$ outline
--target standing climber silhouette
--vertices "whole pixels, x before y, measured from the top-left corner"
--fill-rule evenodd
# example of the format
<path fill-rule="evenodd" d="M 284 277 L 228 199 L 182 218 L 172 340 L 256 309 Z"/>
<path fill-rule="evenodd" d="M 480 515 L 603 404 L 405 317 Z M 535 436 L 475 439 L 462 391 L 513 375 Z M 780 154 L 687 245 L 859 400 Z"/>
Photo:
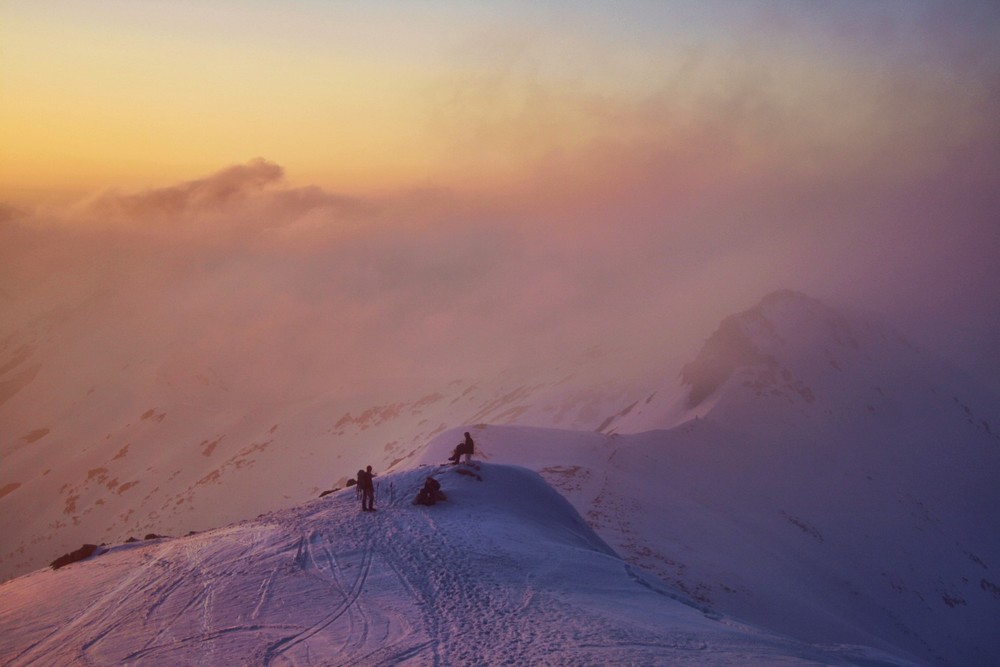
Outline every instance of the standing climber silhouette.
<path fill-rule="evenodd" d="M 368 465 L 365 471 L 359 471 L 357 483 L 361 493 L 362 511 L 374 511 L 374 488 L 372 466 Z"/>

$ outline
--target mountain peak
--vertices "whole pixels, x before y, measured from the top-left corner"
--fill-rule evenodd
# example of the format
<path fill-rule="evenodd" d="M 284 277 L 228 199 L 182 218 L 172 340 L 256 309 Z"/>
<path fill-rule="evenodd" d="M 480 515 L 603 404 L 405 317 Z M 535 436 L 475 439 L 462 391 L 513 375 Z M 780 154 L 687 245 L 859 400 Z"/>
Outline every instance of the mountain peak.
<path fill-rule="evenodd" d="M 813 303 L 820 304 L 820 301 L 796 290 L 788 289 L 780 289 L 772 292 L 764 296 L 756 308 L 767 307 L 779 304 L 788 303 L 801 303 L 799 304 Z"/>
<path fill-rule="evenodd" d="M 767 295 L 754 307 L 726 318 L 708 339 L 696 359 L 682 367 L 680 375 L 682 383 L 689 388 L 688 407 L 695 408 L 716 393 L 729 378 L 742 369 L 764 375 L 749 381 L 750 385 L 771 384 L 769 377 L 809 404 L 814 398 L 810 389 L 795 378 L 807 375 L 843 370 L 850 360 L 860 354 L 870 357 L 868 353 L 862 351 L 864 339 L 878 339 L 909 347 L 908 343 L 885 326 L 858 316 L 849 318 L 820 300 L 792 290 L 779 290 Z"/>

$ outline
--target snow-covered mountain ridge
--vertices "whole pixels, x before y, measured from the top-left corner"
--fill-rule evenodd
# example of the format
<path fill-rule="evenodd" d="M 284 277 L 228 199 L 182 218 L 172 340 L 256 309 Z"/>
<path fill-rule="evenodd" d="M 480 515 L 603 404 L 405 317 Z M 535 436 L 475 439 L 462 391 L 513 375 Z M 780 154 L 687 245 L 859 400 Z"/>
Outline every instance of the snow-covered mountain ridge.
<path fill-rule="evenodd" d="M 757 307 L 727 319 L 680 378 L 691 389 L 680 413 L 688 420 L 670 429 L 658 429 L 648 415 L 678 408 L 660 399 L 670 387 L 615 423 L 618 433 L 592 434 L 493 426 L 474 432 L 489 460 L 530 465 L 566 495 L 602 536 L 630 562 L 649 570 L 693 597 L 734 615 L 801 638 L 897 646 L 934 664 L 992 664 L 1000 660 L 1000 645 L 992 630 L 1000 611 L 1000 521 L 993 509 L 1000 506 L 1000 441 L 992 425 L 1000 420 L 996 403 L 964 375 L 940 362 L 867 313 L 844 313 L 793 291 L 767 296 Z M 447 432 L 428 448 L 427 461 L 439 460 L 459 434 Z"/>
<path fill-rule="evenodd" d="M 484 460 L 532 467 L 567 497 L 592 528 L 632 566 L 652 573 L 681 594 L 731 616 L 809 643 L 866 645 L 925 664 L 996 664 L 1000 652 L 993 628 L 1000 613 L 1000 525 L 993 509 L 1000 506 L 999 404 L 961 373 L 941 363 L 868 314 L 844 311 L 792 291 L 771 294 L 755 307 L 726 319 L 677 379 L 654 370 L 646 378 L 586 385 L 575 382 L 573 365 L 475 382 L 462 379 L 437 388 L 347 402 L 326 397 L 241 408 L 207 377 L 200 393 L 172 392 L 128 398 L 107 387 L 93 393 L 109 411 L 89 412 L 86 400 L 65 413 L 64 431 L 29 428 L 40 423 L 27 411 L 0 483 L 4 528 L 23 542 L 9 542 L 20 569 L 40 564 L 85 542 L 115 542 L 148 532 L 182 534 L 306 500 L 369 462 L 382 472 L 442 462 L 466 429 L 473 432 Z M 3 407 L 22 406 L 45 381 L 42 372 Z M 34 352 L 17 355 L 7 373 L 22 372 Z M 68 424 L 89 444 L 79 449 L 69 448 Z"/>
<path fill-rule="evenodd" d="M 216 527 L 251 515 L 301 502 L 346 481 L 361 465 L 372 464 L 379 470 L 405 465 L 428 440 L 446 429 L 470 423 L 521 423 L 589 430 L 606 423 L 647 389 L 644 383 L 609 380 L 596 385 L 574 382 L 574 368 L 559 367 L 529 376 L 513 373 L 477 380 L 454 380 L 438 385 L 387 390 L 385 395 L 348 398 L 321 395 L 283 402 L 252 401 L 207 376 L 167 382 L 179 369 L 131 367 L 109 377 L 64 378 L 58 370 L 64 365 L 49 358 L 53 373 L 32 361 L 43 353 L 31 347 L 8 348 L 7 376 L 28 377 L 1 407 L 5 437 L 0 442 L 4 464 L 0 474 L 0 529 L 7 538 L 0 549 L 0 578 L 6 578 L 46 564 L 52 557 L 88 541 L 119 541 L 149 532 L 179 534 Z"/>
<path fill-rule="evenodd" d="M 803 429 L 769 437 L 733 429 L 708 417 L 669 430 L 630 435 L 589 434 L 525 427 L 488 427 L 472 431 L 486 460 L 517 463 L 536 469 L 575 505 L 591 526 L 630 563 L 653 574 L 693 599 L 734 616 L 810 642 L 865 644 L 931 664 L 990 664 L 1000 652 L 993 628 L 1000 603 L 1000 584 L 994 572 L 1000 555 L 996 519 L 989 511 L 999 500 L 993 482 L 997 466 L 987 458 L 959 484 L 952 478 L 944 483 L 884 455 L 873 441 L 840 441 L 832 433 L 814 449 L 802 447 L 811 437 Z M 449 431 L 428 446 L 426 461 L 441 460 L 459 434 Z"/>
<path fill-rule="evenodd" d="M 854 646 L 814 646 L 711 614 L 623 562 L 598 538 L 565 500 L 535 474 L 523 468 L 483 464 L 473 475 L 458 474 L 463 468 L 425 468 L 381 477 L 377 512 L 360 513 L 352 490 L 203 534 L 124 546 L 57 571 L 39 571 L 0 585 L 0 651 L 9 665 L 60 664 L 203 664 L 220 661 L 267 665 L 462 665 L 747 664 L 904 665 L 910 663 L 869 648 Z M 436 472 L 449 499 L 431 507 L 411 505 L 411 498 L 427 474 Z"/>
<path fill-rule="evenodd" d="M 711 414 L 724 421 L 746 425 L 761 421 L 767 429 L 774 420 L 795 417 L 854 419 L 859 412 L 883 418 L 921 413 L 960 412 L 962 419 L 1000 444 L 1000 435 L 994 428 L 999 417 L 995 397 L 968 376 L 915 345 L 902 334 L 872 314 L 843 307 L 834 308 L 817 299 L 787 290 L 769 294 L 755 307 L 724 319 L 695 359 L 681 368 L 680 380 L 687 390 L 688 416 Z"/>

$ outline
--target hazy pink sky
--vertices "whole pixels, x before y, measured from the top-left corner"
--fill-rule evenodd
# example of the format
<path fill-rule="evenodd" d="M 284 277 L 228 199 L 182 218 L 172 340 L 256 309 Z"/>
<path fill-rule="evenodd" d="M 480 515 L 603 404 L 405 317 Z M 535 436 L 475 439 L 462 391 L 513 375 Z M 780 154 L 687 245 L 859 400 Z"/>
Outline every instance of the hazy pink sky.
<path fill-rule="evenodd" d="M 723 316 L 752 305 L 767 291 L 785 287 L 875 308 L 913 337 L 990 377 L 1000 372 L 1000 205 L 1000 6 L 991 2 L 402 3 L 242 2 L 41 2 L 0 4 L 0 304 L 0 337 L 70 322 L 82 357 L 116 360 L 166 354 L 168 370 L 202 368 L 274 396 L 406 376 L 450 376 L 546 362 L 558 353 L 600 345 L 631 347 L 637 354 L 683 364 Z"/>

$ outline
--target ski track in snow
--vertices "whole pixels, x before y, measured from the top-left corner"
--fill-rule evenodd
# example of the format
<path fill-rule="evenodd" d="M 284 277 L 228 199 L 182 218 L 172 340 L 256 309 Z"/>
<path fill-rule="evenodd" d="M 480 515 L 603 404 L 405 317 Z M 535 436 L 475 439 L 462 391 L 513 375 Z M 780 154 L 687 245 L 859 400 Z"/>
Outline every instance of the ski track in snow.
<path fill-rule="evenodd" d="M 360 513 L 351 491 L 210 533 L 121 547 L 60 572 L 38 572 L 25 579 L 58 591 L 69 580 L 65 602 L 52 604 L 51 629 L 10 657 L 9 665 L 155 665 L 234 664 L 309 667 L 344 665 L 495 665 L 718 664 L 890 664 L 854 660 L 726 620 L 664 588 L 608 552 L 554 492 L 526 471 L 503 466 L 482 466 L 483 482 L 442 469 L 421 470 L 394 476 L 403 493 L 389 485 L 376 513 Z M 410 504 L 411 493 L 430 471 L 440 478 L 450 499 L 430 508 Z M 0 614 L 0 634 L 20 631 Z M 86 586 L 73 576 L 88 573 Z"/>
<path fill-rule="evenodd" d="M 837 315 L 818 301 L 783 292 L 725 321 L 674 383 L 657 377 L 579 392 L 562 370 L 549 379 L 537 368 L 526 378 L 452 382 L 447 389 L 355 406 L 330 430 L 330 410 L 347 410 L 324 397 L 258 412 L 213 408 L 208 394 L 180 392 L 168 408 L 157 400 L 85 405 L 86 420 L 23 422 L 16 434 L 35 449 L 91 443 L 43 473 L 28 466 L 1 487 L 10 573 L 28 566 L 85 541 L 215 526 L 303 497 L 330 472 L 361 456 L 384 472 L 381 513 L 360 515 L 351 492 L 200 536 L 117 547 L 86 566 L 86 581 L 68 571 L 30 575 L 0 602 L 0 662 L 14 664 L 190 664 L 250 655 L 261 664 L 304 665 L 405 663 L 434 666 L 502 657 L 508 664 L 646 662 L 668 650 L 761 657 L 735 640 L 686 641 L 683 631 L 658 630 L 581 607 L 570 583 L 529 549 L 508 549 L 509 526 L 497 534 L 459 500 L 430 510 L 409 506 L 412 477 L 387 476 L 388 470 L 444 460 L 464 428 L 472 428 L 484 459 L 534 468 L 563 492 L 628 563 L 625 573 L 634 586 L 681 603 L 767 646 L 756 631 L 710 611 L 708 605 L 782 633 L 835 643 L 868 642 L 934 663 L 996 664 L 997 534 L 997 464 L 996 401 L 883 326 Z M 10 416 L 34 414 L 26 393 Z M 161 442 L 184 443 L 163 460 Z M 127 493 L 139 480 L 145 497 L 140 501 Z M 251 483 L 262 468 L 269 468 L 266 483 Z M 14 445 L 15 460 L 33 449 Z M 855 649 L 836 650 L 864 663 Z M 455 489 L 477 482 L 454 478 Z"/>
<path fill-rule="evenodd" d="M 531 632 L 524 634 L 516 618 L 517 613 L 530 604 L 534 594 L 529 587 L 521 597 L 512 597 L 495 582 L 490 581 L 484 567 L 475 568 L 467 561 L 450 559 L 448 554 L 463 550 L 462 546 L 453 543 L 454 534 L 442 537 L 432 513 L 416 510 L 391 516 L 391 539 L 384 545 L 383 554 L 418 606 L 430 641 L 433 665 L 443 665 L 442 655 L 459 664 L 483 663 L 488 656 L 517 654 L 519 645 L 524 642 L 532 643 L 538 648 L 538 638 Z M 470 532 L 465 539 L 483 540 L 483 536 L 470 523 Z M 434 568 L 433 563 L 452 562 L 452 567 Z"/>
<path fill-rule="evenodd" d="M 372 550 L 365 551 L 355 581 L 348 586 L 342 586 L 338 576 L 336 562 L 329 550 L 325 548 L 327 568 L 317 560 L 313 548 L 319 536 L 315 532 L 299 543 L 300 554 L 304 569 L 330 577 L 331 582 L 336 584 L 340 591 L 342 599 L 334 609 L 314 625 L 276 641 L 265 649 L 261 662 L 268 665 L 272 664 L 293 648 L 320 632 L 343 616 L 347 612 L 357 609 L 360 616 L 361 636 L 354 640 L 356 634 L 354 613 L 351 614 L 350 639 L 345 645 L 346 650 L 363 644 L 368 635 L 369 622 L 360 604 L 355 607 L 371 568 L 372 558 Z M 298 664 L 295 660 L 290 660 L 291 664 Z"/>

